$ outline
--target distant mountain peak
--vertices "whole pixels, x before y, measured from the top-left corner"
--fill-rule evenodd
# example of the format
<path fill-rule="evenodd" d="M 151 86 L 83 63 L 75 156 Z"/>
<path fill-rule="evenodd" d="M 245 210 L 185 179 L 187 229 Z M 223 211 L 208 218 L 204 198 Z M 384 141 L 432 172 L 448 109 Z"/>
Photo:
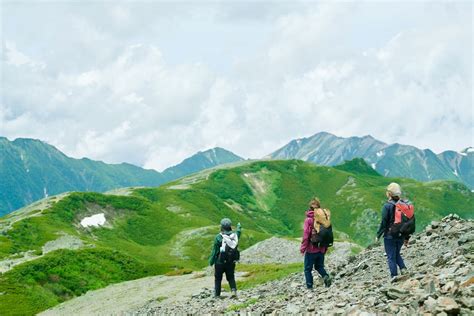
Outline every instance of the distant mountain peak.
<path fill-rule="evenodd" d="M 474 178 L 472 168 L 472 160 L 474 156 L 474 147 L 469 147 L 459 152 L 447 151 L 437 155 L 430 149 L 421 149 L 411 145 L 406 145 L 398 143 L 388 144 L 376 139 L 371 135 L 347 137 L 341 137 L 325 132 L 320 132 L 310 137 L 291 141 L 268 156 L 272 159 L 299 159 L 322 165 L 334 166 L 342 164 L 355 158 L 363 158 L 375 170 L 385 176 L 391 176 L 408 177 L 423 181 L 428 181 L 441 179 L 461 181 L 474 189 Z"/>
<path fill-rule="evenodd" d="M 346 160 L 350 160 L 357 157 L 365 157 L 380 150 L 386 146 L 386 144 L 375 139 L 369 135 L 362 137 L 355 136 L 348 138 L 340 137 L 330 133 L 322 131 L 315 134 L 307 138 L 301 138 L 291 141 L 286 145 L 269 155 L 270 158 L 277 159 L 299 159 L 325 165 L 335 165 L 343 163 Z"/>
<path fill-rule="evenodd" d="M 462 155 L 466 155 L 470 154 L 468 155 L 474 154 L 474 147 L 470 146 L 471 147 L 468 147 L 459 152 Z"/>
<path fill-rule="evenodd" d="M 215 167 L 215 166 L 228 163 L 236 162 L 244 160 L 243 158 L 223 148 L 219 147 L 214 147 L 204 151 L 200 151 L 188 158 L 187 158 L 177 165 L 171 167 L 166 169 L 162 173 L 166 179 L 170 178 L 174 179 L 209 168 Z"/>

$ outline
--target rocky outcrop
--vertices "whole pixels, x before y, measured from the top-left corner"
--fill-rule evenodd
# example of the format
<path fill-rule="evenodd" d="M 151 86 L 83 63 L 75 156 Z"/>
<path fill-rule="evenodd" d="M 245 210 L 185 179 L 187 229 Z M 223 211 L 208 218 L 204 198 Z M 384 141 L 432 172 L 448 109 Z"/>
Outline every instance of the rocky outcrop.
<path fill-rule="evenodd" d="M 259 264 L 276 263 L 280 264 L 303 263 L 304 258 L 299 251 L 301 242 L 299 238 L 295 239 L 288 239 L 275 237 L 271 237 L 252 246 L 242 251 L 240 263 L 249 264 Z M 330 250 L 327 259 L 334 266 L 342 264 L 346 261 L 348 256 L 354 251 L 357 252 L 362 249 L 360 245 L 346 241 L 336 241 Z"/>
<path fill-rule="evenodd" d="M 238 298 L 225 297 L 218 300 L 212 297 L 212 290 L 208 287 L 182 303 L 151 305 L 144 306 L 135 312 L 148 315 L 161 314 L 208 314 L 223 313 L 282 314 L 307 313 L 318 315 L 375 315 L 386 314 L 409 315 L 474 315 L 474 273 L 472 265 L 474 258 L 474 222 L 462 220 L 456 215 L 449 215 L 439 222 L 433 222 L 421 233 L 413 236 L 408 247 L 401 251 L 410 273 L 390 279 L 382 244 L 375 245 L 354 256 L 350 256 L 346 261 L 335 264 L 328 261 L 327 266 L 333 276 L 333 285 L 329 288 L 324 288 L 320 279 L 320 285 L 311 291 L 305 288 L 303 273 L 293 274 L 283 279 L 266 283 L 251 289 L 239 292 Z"/>
<path fill-rule="evenodd" d="M 300 241 L 275 237 L 271 237 L 246 249 L 241 252 L 241 263 L 250 264 L 280 263 L 285 264 L 303 262 L 303 258 L 299 252 Z"/>

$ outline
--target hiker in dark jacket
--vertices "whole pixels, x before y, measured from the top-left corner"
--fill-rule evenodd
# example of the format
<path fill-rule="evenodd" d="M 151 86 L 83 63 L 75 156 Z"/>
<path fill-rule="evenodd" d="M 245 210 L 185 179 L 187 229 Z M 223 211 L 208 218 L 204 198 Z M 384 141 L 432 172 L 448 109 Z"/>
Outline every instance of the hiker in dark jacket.
<path fill-rule="evenodd" d="M 237 293 L 237 289 L 234 274 L 236 262 L 239 259 L 237 255 L 229 255 L 226 251 L 226 245 L 237 250 L 238 240 L 240 239 L 241 231 L 241 226 L 238 222 L 236 232 L 233 232 L 231 226 L 231 220 L 227 218 L 221 219 L 221 232 L 216 235 L 209 261 L 210 266 L 215 265 L 215 284 L 214 297 L 220 297 L 221 291 L 221 283 L 224 272 L 228 281 L 232 292 L 232 297 L 236 297 Z"/>
<path fill-rule="evenodd" d="M 401 187 L 396 183 L 391 183 L 387 188 L 386 195 L 388 200 L 384 205 L 382 209 L 382 218 L 381 223 L 377 232 L 376 241 L 383 235 L 384 239 L 384 246 L 387 257 L 388 266 L 392 278 L 398 275 L 397 267 L 400 268 L 400 273 L 404 275 L 407 270 L 400 252 L 403 245 L 408 245 L 408 237 L 404 237 L 392 236 L 389 231 L 390 227 L 393 225 L 395 218 L 395 203 L 400 200 L 401 192 Z"/>
<path fill-rule="evenodd" d="M 312 273 L 313 267 L 323 278 L 325 286 L 328 287 L 331 285 L 331 279 L 324 267 L 324 260 L 327 247 L 317 247 L 312 244 L 310 240 L 312 230 L 314 226 L 314 220 L 315 210 L 320 209 L 320 203 L 319 199 L 315 198 L 310 201 L 309 208 L 306 212 L 306 218 L 304 224 L 303 236 L 300 248 L 301 254 L 304 254 L 304 272 L 307 289 L 313 289 L 313 278 Z"/>

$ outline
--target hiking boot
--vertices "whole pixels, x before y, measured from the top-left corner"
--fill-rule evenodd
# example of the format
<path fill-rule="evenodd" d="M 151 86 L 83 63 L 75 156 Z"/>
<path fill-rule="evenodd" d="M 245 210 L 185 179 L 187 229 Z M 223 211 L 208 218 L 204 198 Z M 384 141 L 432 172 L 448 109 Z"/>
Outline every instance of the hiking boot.
<path fill-rule="evenodd" d="M 237 296 L 237 290 L 236 289 L 232 289 L 231 292 L 231 298 L 236 298 Z"/>
<path fill-rule="evenodd" d="M 400 269 L 400 273 L 401 275 L 405 275 L 409 274 L 408 269 L 406 268 L 402 268 L 404 269 Z"/>
<path fill-rule="evenodd" d="M 408 276 L 406 272 L 404 273 L 406 274 L 401 275 L 393 276 L 390 281 L 392 283 L 394 283 L 407 280 L 408 278 L 409 280 L 409 274 Z"/>
<path fill-rule="evenodd" d="M 323 280 L 324 280 L 325 287 L 327 288 L 331 286 L 332 280 L 330 276 L 329 275 L 325 275 L 327 276 L 324 276 Z"/>

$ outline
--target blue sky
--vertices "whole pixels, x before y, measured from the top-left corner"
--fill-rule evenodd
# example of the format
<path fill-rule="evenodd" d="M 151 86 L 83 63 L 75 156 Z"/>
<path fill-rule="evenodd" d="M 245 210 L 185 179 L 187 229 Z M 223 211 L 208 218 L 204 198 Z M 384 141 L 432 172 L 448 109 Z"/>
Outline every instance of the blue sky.
<path fill-rule="evenodd" d="M 306 2 L 260 1 L 254 2 L 204 1 L 171 2 L 69 1 L 40 2 L 24 1 L 1 1 L 2 25 L 0 135 L 10 138 L 27 137 L 43 139 L 73 157 L 85 156 L 110 162 L 128 162 L 160 170 L 178 162 L 197 151 L 216 146 L 224 147 L 244 157 L 259 158 L 292 140 L 326 130 L 340 136 L 361 136 L 369 134 L 383 141 L 409 144 L 439 152 L 448 149 L 458 150 L 473 145 L 472 62 L 473 24 L 473 6 L 468 2 Z"/>

